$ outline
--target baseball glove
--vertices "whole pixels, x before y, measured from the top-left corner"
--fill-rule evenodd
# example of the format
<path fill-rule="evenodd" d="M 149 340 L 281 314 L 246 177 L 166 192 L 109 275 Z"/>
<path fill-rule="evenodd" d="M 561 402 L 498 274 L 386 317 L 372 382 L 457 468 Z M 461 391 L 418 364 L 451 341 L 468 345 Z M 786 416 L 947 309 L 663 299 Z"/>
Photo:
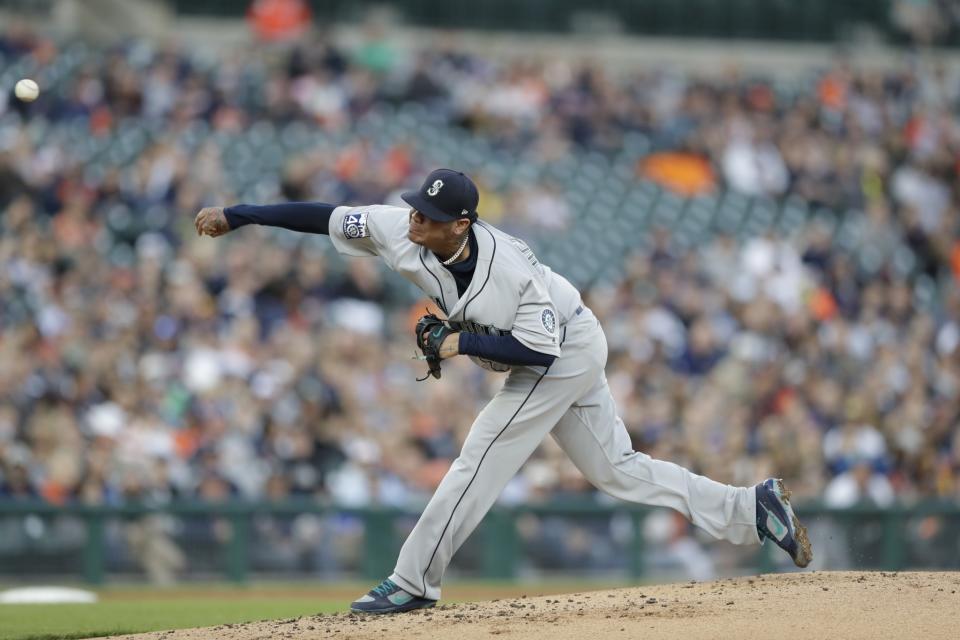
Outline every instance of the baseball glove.
<path fill-rule="evenodd" d="M 429 369 L 428 375 L 418 380 L 425 380 L 430 375 L 438 379 L 441 377 L 441 360 L 440 349 L 446 337 L 455 332 L 445 324 L 443 320 L 434 314 L 426 314 L 419 319 L 416 326 L 416 332 L 417 344 L 422 353 L 422 359 L 427 362 Z"/>

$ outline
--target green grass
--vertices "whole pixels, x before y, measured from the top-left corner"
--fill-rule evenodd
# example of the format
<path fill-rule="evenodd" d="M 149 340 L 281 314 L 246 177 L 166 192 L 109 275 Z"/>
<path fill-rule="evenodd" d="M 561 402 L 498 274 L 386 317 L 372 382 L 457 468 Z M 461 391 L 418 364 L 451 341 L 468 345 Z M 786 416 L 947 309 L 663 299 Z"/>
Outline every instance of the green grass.
<path fill-rule="evenodd" d="M 314 598 L 232 598 L 227 597 L 187 599 L 175 598 L 150 599 L 148 595 L 143 600 L 99 602 L 95 604 L 21 605 L 0 605 L 0 640 L 53 640 L 82 638 L 253 621 L 267 619 L 286 618 L 346 610 L 348 602 L 319 601 Z"/>
<path fill-rule="evenodd" d="M 101 598 L 97 604 L 21 605 L 0 605 L 0 640 L 66 640 L 183 628 L 214 626 L 221 624 L 285 618 L 346 611 L 351 600 L 371 587 L 370 582 L 273 582 L 261 582 L 242 586 L 221 584 L 187 584 L 164 588 L 135 584 L 105 586 L 95 590 Z M 545 583 L 519 584 L 511 582 L 453 581 L 444 591 L 444 602 L 448 603 L 541 594 L 562 593 L 626 586 L 604 580 L 553 580 Z"/>

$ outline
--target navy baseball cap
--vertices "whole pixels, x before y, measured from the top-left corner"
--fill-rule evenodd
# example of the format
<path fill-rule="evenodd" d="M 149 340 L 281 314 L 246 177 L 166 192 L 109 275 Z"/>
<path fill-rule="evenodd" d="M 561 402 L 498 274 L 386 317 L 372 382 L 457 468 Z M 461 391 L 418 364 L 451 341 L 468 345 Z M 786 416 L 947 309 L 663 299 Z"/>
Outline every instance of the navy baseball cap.
<path fill-rule="evenodd" d="M 479 199 L 477 187 L 464 173 L 448 169 L 437 169 L 428 175 L 420 189 L 416 191 L 408 191 L 401 194 L 401 198 L 412 207 L 434 221 L 447 222 L 462 219 L 476 220 L 477 214 L 476 210 Z"/>

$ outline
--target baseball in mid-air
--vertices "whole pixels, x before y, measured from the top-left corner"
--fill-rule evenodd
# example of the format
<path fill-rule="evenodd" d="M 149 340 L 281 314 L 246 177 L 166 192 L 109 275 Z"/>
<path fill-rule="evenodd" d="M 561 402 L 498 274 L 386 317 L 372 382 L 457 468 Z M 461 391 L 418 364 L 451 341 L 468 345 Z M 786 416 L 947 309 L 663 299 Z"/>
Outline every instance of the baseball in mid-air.
<path fill-rule="evenodd" d="M 39 86 L 34 80 L 26 78 L 18 81 L 15 86 L 14 91 L 17 98 L 25 102 L 33 102 L 39 95 Z"/>

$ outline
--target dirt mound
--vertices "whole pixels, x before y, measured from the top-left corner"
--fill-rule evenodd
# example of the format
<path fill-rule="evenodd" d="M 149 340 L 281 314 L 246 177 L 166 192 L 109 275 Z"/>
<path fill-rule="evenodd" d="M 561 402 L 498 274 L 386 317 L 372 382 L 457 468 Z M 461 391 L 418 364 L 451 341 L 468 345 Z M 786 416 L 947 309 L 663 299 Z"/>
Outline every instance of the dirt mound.
<path fill-rule="evenodd" d="M 539 638 L 605 640 L 609 638 L 679 639 L 768 638 L 919 639 L 960 638 L 960 573 L 813 572 L 736 578 L 712 582 L 648 586 L 554 596 L 527 597 L 460 604 L 443 604 L 431 609 L 390 616 L 360 616 L 348 613 L 126 636 L 154 640 L 248 640 L 276 638 L 291 640 L 322 638 L 365 640 L 455 637 L 464 640 L 503 636 L 515 640 Z"/>

